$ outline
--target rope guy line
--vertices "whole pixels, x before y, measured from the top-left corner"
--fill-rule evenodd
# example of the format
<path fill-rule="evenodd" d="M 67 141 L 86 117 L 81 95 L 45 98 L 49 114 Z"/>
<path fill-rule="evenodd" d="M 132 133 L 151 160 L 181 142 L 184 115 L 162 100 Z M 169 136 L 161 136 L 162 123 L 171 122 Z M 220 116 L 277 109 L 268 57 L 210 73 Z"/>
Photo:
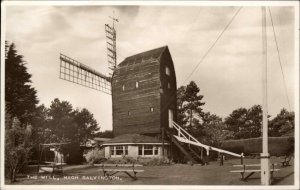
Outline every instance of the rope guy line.
<path fill-rule="evenodd" d="M 287 100 L 289 108 L 289 111 L 291 111 L 291 108 L 289 99 L 287 89 L 285 76 L 283 70 L 281 58 L 278 44 L 276 34 L 274 25 L 272 15 L 270 8 L 269 6 L 268 8 L 269 12 L 272 26 L 274 38 L 276 46 L 278 58 L 280 65 L 281 72 L 283 79 L 283 81 L 285 89 L 285 93 Z"/>
<path fill-rule="evenodd" d="M 223 34 L 229 27 L 230 25 L 238 14 L 243 7 L 240 7 L 233 16 L 230 20 L 229 22 L 218 36 L 216 40 L 214 42 L 208 49 L 202 57 L 199 62 L 194 68 L 191 73 L 187 76 L 183 83 L 184 83 L 192 76 L 199 66 L 204 60 L 219 40 Z"/>

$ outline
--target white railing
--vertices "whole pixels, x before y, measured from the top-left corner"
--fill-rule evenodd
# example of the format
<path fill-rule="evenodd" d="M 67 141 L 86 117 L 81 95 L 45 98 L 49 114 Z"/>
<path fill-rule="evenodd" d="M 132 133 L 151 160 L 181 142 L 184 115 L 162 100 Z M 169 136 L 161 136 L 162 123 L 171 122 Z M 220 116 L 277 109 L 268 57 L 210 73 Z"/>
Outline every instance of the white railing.
<path fill-rule="evenodd" d="M 191 144 L 197 146 L 199 146 L 206 149 L 207 156 L 208 154 L 209 156 L 209 151 L 212 150 L 222 153 L 223 153 L 238 157 L 244 157 L 243 154 L 243 153 L 240 155 L 232 152 L 217 148 L 200 143 L 198 140 L 191 135 L 185 130 L 176 123 L 177 122 L 172 121 L 172 125 L 177 131 L 178 132 L 178 136 L 176 135 L 174 135 L 175 138 L 181 142 L 188 143 L 186 144 Z"/>

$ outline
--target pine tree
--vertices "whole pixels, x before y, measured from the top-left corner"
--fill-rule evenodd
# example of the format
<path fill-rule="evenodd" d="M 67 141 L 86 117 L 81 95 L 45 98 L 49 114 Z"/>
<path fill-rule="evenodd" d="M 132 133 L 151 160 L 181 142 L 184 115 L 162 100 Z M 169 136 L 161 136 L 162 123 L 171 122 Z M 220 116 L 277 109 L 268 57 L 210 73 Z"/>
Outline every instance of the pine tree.
<path fill-rule="evenodd" d="M 38 102 L 35 89 L 31 87 L 31 76 L 28 72 L 22 55 L 18 55 L 14 44 L 9 45 L 6 41 L 5 48 L 5 174 L 10 177 L 11 182 L 17 181 L 16 180 L 17 173 L 27 164 L 32 146 L 32 142 L 31 139 L 33 118 L 35 113 L 36 105 Z"/>
<path fill-rule="evenodd" d="M 203 97 L 204 96 L 199 94 L 200 90 L 196 83 L 192 81 L 186 86 L 181 86 L 177 91 L 177 121 L 179 125 L 183 127 L 191 134 L 197 138 L 202 138 L 205 134 L 205 132 L 202 123 L 201 124 L 203 115 L 202 106 L 206 103 L 202 102 Z"/>
<path fill-rule="evenodd" d="M 17 51 L 13 42 L 11 45 L 6 44 L 8 48 L 5 61 L 5 99 L 7 111 L 11 114 L 11 117 L 17 117 L 20 121 L 21 128 L 28 125 L 26 124 L 31 124 L 31 122 L 35 112 L 36 106 L 38 102 L 36 94 L 36 90 L 30 85 L 31 81 L 31 75 L 27 71 L 26 64 L 24 60 L 22 55 L 18 55 Z"/>
<path fill-rule="evenodd" d="M 187 123 L 188 123 L 190 128 L 192 128 L 194 122 L 197 126 L 197 121 L 195 121 L 195 116 L 196 118 L 198 115 L 198 118 L 203 114 L 202 109 L 201 107 L 206 104 L 203 101 L 202 103 L 203 95 L 199 95 L 200 89 L 194 81 L 191 81 L 186 87 L 185 92 L 183 98 L 184 102 L 183 105 L 183 109 L 185 109 L 188 114 L 187 117 Z M 200 121 L 198 120 L 200 119 L 196 119 L 196 120 Z"/>

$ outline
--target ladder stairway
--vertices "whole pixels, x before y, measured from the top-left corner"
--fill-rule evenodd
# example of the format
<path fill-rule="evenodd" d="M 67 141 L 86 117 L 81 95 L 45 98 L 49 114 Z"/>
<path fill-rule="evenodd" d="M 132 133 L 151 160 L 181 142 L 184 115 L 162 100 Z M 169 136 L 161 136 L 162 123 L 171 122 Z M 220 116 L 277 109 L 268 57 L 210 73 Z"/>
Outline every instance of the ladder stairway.
<path fill-rule="evenodd" d="M 167 134 L 171 140 L 176 146 L 180 151 L 180 152 L 184 154 L 185 158 L 189 161 L 190 161 L 195 164 L 198 163 L 204 164 L 204 162 L 201 157 L 192 147 L 185 143 L 180 142 L 169 130 L 166 130 Z"/>
<path fill-rule="evenodd" d="M 214 147 L 206 145 L 201 143 L 195 138 L 186 131 L 175 122 L 171 120 L 172 124 L 172 127 L 176 130 L 177 134 L 178 135 L 176 135 L 172 133 L 168 130 L 166 130 L 167 134 L 170 138 L 171 140 L 179 149 L 185 156 L 187 159 L 193 163 L 199 163 L 204 164 L 205 162 L 201 156 L 191 147 L 195 146 L 200 147 L 206 149 L 206 153 L 208 157 L 209 151 L 212 150 L 225 154 L 226 154 L 237 157 L 242 158 L 244 157 L 243 154 L 237 154 L 229 151 Z"/>

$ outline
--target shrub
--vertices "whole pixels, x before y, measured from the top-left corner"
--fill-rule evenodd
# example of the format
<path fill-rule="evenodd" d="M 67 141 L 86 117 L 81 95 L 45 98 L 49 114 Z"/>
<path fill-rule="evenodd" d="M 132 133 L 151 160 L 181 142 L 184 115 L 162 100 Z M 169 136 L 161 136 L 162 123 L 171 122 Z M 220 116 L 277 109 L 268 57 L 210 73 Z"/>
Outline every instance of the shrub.
<path fill-rule="evenodd" d="M 9 177 L 11 183 L 16 181 L 17 174 L 28 164 L 29 156 L 30 158 L 31 140 L 30 142 L 31 131 L 20 127 L 18 119 L 14 118 L 11 128 L 7 127 L 5 130 L 5 173 L 6 177 Z"/>
<path fill-rule="evenodd" d="M 105 149 L 101 149 L 95 148 L 97 149 L 93 149 L 89 151 L 85 154 L 84 155 L 84 156 L 86 160 L 89 164 L 96 164 L 101 163 L 107 160 L 105 157 L 104 150 Z"/>
<path fill-rule="evenodd" d="M 138 161 L 138 163 L 146 166 L 158 166 L 170 164 L 170 160 L 165 158 L 139 158 Z"/>
<path fill-rule="evenodd" d="M 136 165 L 137 161 L 137 160 L 131 157 L 127 156 L 123 156 L 122 158 L 111 158 L 105 161 L 105 163 L 110 164 L 131 164 L 135 163 Z"/>
<path fill-rule="evenodd" d="M 223 141 L 221 147 L 223 149 L 234 152 L 240 154 L 242 151 L 246 156 L 254 153 L 258 153 L 262 152 L 262 139 L 260 138 L 252 138 L 248 139 L 232 140 Z M 273 156 L 281 156 L 285 155 L 289 152 L 292 152 L 294 148 L 292 147 L 294 146 L 293 137 L 269 137 L 268 142 L 269 140 L 269 153 Z"/>
<path fill-rule="evenodd" d="M 143 158 L 139 157 L 136 159 L 132 157 L 124 156 L 121 158 L 111 158 L 106 161 L 105 162 L 105 163 L 110 164 L 140 164 L 146 166 L 159 166 L 163 165 L 170 164 L 170 160 L 161 158 Z"/>

